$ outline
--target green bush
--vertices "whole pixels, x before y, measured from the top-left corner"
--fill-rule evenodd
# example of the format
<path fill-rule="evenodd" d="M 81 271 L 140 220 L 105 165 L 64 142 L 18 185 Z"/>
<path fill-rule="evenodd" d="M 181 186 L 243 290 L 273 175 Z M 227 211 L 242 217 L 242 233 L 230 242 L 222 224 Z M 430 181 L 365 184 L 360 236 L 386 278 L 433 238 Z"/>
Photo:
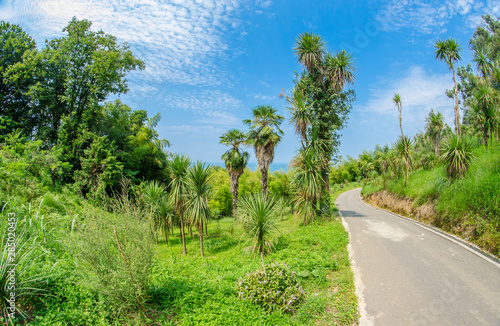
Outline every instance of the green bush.
<path fill-rule="evenodd" d="M 294 272 L 291 272 L 288 266 L 284 264 L 274 263 L 266 265 L 265 269 L 261 269 L 247 275 L 243 278 L 239 280 L 237 287 L 238 297 L 243 300 L 248 300 L 261 306 L 270 312 L 275 311 L 286 313 L 294 313 L 299 305 L 305 297 L 305 293 L 297 279 Z"/>
<path fill-rule="evenodd" d="M 85 218 L 83 230 L 79 232 L 76 244 L 76 256 L 81 267 L 83 284 L 104 298 L 107 306 L 116 318 L 130 317 L 135 316 L 140 322 L 146 313 L 145 303 L 149 286 L 152 267 L 153 251 L 151 232 L 151 227 L 145 219 L 146 213 L 139 208 L 128 202 L 126 198 L 118 199 L 107 209 L 114 211 L 113 215 L 97 210 L 91 211 Z"/>

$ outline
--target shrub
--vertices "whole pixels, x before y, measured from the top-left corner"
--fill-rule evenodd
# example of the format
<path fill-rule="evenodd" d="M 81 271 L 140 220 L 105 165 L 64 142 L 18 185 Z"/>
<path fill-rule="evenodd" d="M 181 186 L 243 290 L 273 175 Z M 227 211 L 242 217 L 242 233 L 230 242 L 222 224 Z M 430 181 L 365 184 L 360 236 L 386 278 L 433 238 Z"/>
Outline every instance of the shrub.
<path fill-rule="evenodd" d="M 82 272 L 83 284 L 104 297 L 108 308 L 117 318 L 122 318 L 129 314 L 135 315 L 140 319 L 145 316 L 146 310 L 144 304 L 149 286 L 152 265 L 153 253 L 151 230 L 148 222 L 144 218 L 146 213 L 133 205 L 125 197 L 117 200 L 113 207 L 107 209 L 115 211 L 113 215 L 96 210 L 85 216 L 85 223 L 76 243 L 76 249 L 78 260 L 82 266 Z"/>
<path fill-rule="evenodd" d="M 294 272 L 291 272 L 288 265 L 276 263 L 266 264 L 266 268 L 258 270 L 250 274 L 239 280 L 237 287 L 238 297 L 243 300 L 247 300 L 261 306 L 270 312 L 277 311 L 285 313 L 294 313 L 299 305 L 305 297 L 305 293 L 297 279 Z"/>

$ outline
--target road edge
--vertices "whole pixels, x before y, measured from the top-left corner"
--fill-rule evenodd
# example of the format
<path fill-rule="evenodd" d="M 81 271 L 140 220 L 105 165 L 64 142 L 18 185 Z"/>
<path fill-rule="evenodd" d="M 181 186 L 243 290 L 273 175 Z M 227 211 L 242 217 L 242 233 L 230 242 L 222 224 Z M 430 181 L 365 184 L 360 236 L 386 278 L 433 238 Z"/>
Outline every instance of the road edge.
<path fill-rule="evenodd" d="M 368 206 L 377 210 L 381 210 L 386 212 L 389 214 L 412 223 L 428 230 L 462 247 L 472 253 L 478 256 L 491 263 L 500 269 L 500 259 L 484 251 L 479 247 L 469 242 L 454 235 L 448 233 L 440 229 L 423 223 L 407 217 L 398 214 L 386 209 L 374 206 L 362 200 L 361 191 L 359 193 L 359 198 L 360 202 Z M 361 188 L 355 188 L 358 189 L 363 189 Z"/>
<path fill-rule="evenodd" d="M 338 210 L 339 215 L 341 219 L 342 224 L 344 228 L 348 234 L 348 240 L 347 249 L 349 258 L 351 265 L 351 270 L 353 274 L 354 280 L 355 290 L 355 294 L 358 300 L 358 312 L 360 316 L 359 321 L 359 326 L 374 326 L 374 318 L 368 314 L 366 308 L 366 304 L 363 292 L 365 287 L 362 281 L 361 277 L 361 273 L 357 266 L 354 256 L 354 254 L 351 243 L 351 236 L 350 229 L 348 224 L 345 220 L 340 210 Z"/>

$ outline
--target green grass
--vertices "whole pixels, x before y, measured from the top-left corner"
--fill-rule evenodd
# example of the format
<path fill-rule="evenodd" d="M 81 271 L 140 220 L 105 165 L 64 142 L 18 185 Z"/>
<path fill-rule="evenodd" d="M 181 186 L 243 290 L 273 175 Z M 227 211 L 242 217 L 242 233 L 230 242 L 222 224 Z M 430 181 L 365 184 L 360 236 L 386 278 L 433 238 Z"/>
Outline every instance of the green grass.
<path fill-rule="evenodd" d="M 500 144 L 496 144 L 487 151 L 482 147 L 477 147 L 474 151 L 474 157 L 467 174 L 464 178 L 451 181 L 447 178 L 444 166 L 439 166 L 431 170 L 419 170 L 412 173 L 407 186 L 404 185 L 403 179 L 395 179 L 387 181 L 387 190 L 402 197 L 407 197 L 413 200 L 416 206 L 429 202 L 433 202 L 440 217 L 435 224 L 437 226 L 460 235 L 496 255 L 500 255 Z M 379 180 L 363 187 L 362 194 L 365 195 L 379 191 L 384 188 Z"/>
<path fill-rule="evenodd" d="M 251 254 L 245 244 L 245 238 L 238 226 L 231 218 L 211 223 L 205 243 L 205 258 L 200 257 L 198 241 L 195 236 L 193 242 L 188 235 L 188 255 L 181 255 L 182 249 L 180 238 L 176 237 L 168 246 L 163 242 L 156 248 L 156 262 L 151 302 L 161 314 L 158 321 L 162 325 L 309 325 L 317 324 L 332 325 L 351 325 L 357 321 L 357 309 L 353 281 L 346 248 L 348 239 L 347 234 L 339 221 L 325 221 L 302 227 L 296 219 L 289 217 L 277 224 L 280 232 L 276 241 L 275 250 L 264 258 L 266 262 L 283 262 L 296 272 L 307 294 L 306 300 L 293 316 L 276 313 L 270 314 L 260 307 L 238 299 L 234 290 L 239 278 L 262 267 L 259 259 Z"/>

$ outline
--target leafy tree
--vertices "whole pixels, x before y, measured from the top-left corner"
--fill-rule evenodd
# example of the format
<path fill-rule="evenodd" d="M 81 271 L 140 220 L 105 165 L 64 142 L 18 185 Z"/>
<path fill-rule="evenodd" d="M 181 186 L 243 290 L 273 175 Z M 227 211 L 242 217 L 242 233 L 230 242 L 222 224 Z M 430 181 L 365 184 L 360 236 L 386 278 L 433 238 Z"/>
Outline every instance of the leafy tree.
<path fill-rule="evenodd" d="M 84 150 L 84 155 L 81 159 L 81 163 L 82 169 L 75 172 L 75 179 L 80 186 L 84 194 L 86 194 L 93 189 L 99 194 L 103 194 L 110 191 L 117 184 L 123 169 L 123 165 L 119 162 L 114 154 L 113 144 L 109 143 L 105 137 L 95 137 L 90 146 L 90 147 Z"/>
<path fill-rule="evenodd" d="M 0 21 L 0 120 L 3 120 L 0 124 L 0 137 L 14 131 L 15 128 L 20 127 L 25 136 L 31 136 L 31 130 L 26 122 L 31 121 L 29 109 L 27 110 L 29 99 L 26 95 L 29 86 L 32 81 L 28 80 L 10 80 L 4 77 L 10 68 L 23 60 L 23 54 L 36 50 L 36 44 L 32 37 L 22 30 L 21 26 Z"/>
<path fill-rule="evenodd" d="M 188 194 L 189 198 L 187 202 L 187 208 L 186 213 L 192 223 L 197 227 L 199 235 L 201 256 L 204 257 L 203 244 L 203 227 L 206 226 L 211 216 L 208 200 L 211 190 L 211 167 L 204 164 L 198 161 L 198 162 L 189 168 L 187 174 L 188 181 L 187 182 Z"/>
<path fill-rule="evenodd" d="M 190 158 L 182 154 L 174 154 L 173 158 L 168 167 L 171 179 L 170 186 L 170 198 L 174 206 L 175 213 L 177 214 L 180 222 L 181 237 L 183 245 L 183 254 L 187 254 L 186 247 L 184 227 L 185 223 L 185 214 L 187 207 L 188 185 L 188 169 L 190 165 Z"/>
<path fill-rule="evenodd" d="M 248 142 L 253 144 L 261 174 L 262 190 L 263 195 L 267 195 L 268 181 L 267 182 L 269 166 L 273 161 L 274 157 L 274 150 L 277 144 L 281 141 L 283 133 L 279 126 L 285 118 L 277 114 L 277 110 L 270 106 L 258 106 L 253 111 L 253 119 L 244 120 L 244 123 L 250 127 L 250 131 L 248 135 Z"/>
<path fill-rule="evenodd" d="M 95 32 L 91 30 L 91 22 L 73 18 L 63 30 L 67 35 L 47 42 L 44 50 L 27 52 L 22 61 L 10 67 L 5 76 L 10 82 L 37 81 L 30 84 L 29 89 L 26 93 L 30 100 L 29 107 L 33 133 L 39 138 L 47 139 L 49 146 L 57 144 L 61 147 L 64 160 L 70 163 L 75 170 L 79 169 L 84 147 L 74 150 L 73 144 L 83 134 L 88 131 L 94 132 L 100 118 L 99 105 L 111 94 L 122 94 L 128 90 L 125 76 L 127 72 L 144 67 L 143 62 L 135 58 L 127 45 L 119 44 L 116 38 L 101 31 Z"/>
<path fill-rule="evenodd" d="M 238 193 L 239 179 L 248 163 L 249 153 L 245 151 L 240 150 L 239 146 L 247 141 L 247 137 L 246 134 L 239 130 L 235 129 L 231 129 L 225 133 L 220 137 L 220 143 L 225 145 L 233 146 L 220 157 L 223 159 L 230 178 L 231 184 L 230 190 L 232 194 L 233 217 L 236 217 L 238 202 Z"/>
<path fill-rule="evenodd" d="M 459 109 L 458 88 L 458 84 L 456 80 L 455 62 L 461 60 L 460 52 L 461 48 L 459 44 L 453 39 L 449 39 L 445 40 L 437 40 L 435 44 L 436 52 L 435 50 L 436 58 L 445 62 L 453 73 L 454 91 L 454 98 L 455 102 L 454 106 L 455 120 L 455 132 L 460 134 L 460 118 Z"/>
<path fill-rule="evenodd" d="M 351 108 L 351 104 L 355 97 L 353 89 L 345 92 L 344 88 L 355 81 L 353 58 L 348 52 L 341 50 L 334 55 L 326 52 L 324 42 L 320 36 L 309 32 L 301 33 L 296 42 L 295 53 L 299 62 L 304 65 L 305 70 L 295 82 L 296 91 L 306 98 L 306 103 L 311 107 L 309 120 L 311 125 L 309 133 L 316 134 L 317 143 L 323 148 L 321 155 L 324 161 L 321 167 L 321 177 L 323 185 L 323 192 L 322 201 L 326 211 L 329 212 L 330 203 L 329 190 L 329 164 L 339 143 L 338 131 L 344 126 Z M 308 138 L 312 140 L 313 136 Z"/>

